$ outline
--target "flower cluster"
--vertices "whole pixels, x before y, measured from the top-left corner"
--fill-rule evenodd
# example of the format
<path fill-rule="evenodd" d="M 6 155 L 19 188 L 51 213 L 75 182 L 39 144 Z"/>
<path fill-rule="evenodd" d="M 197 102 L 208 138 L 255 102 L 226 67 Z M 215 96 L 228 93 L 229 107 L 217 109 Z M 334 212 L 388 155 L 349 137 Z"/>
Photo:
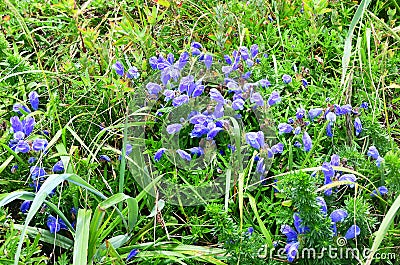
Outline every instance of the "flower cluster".
<path fill-rule="evenodd" d="M 50 134 L 45 130 L 40 133 L 41 137 L 34 134 L 35 120 L 29 107 L 19 103 L 15 103 L 12 110 L 18 114 L 10 118 L 10 121 L 12 138 L 9 142 L 9 147 L 16 153 L 30 155 L 27 159 L 28 164 L 31 165 L 29 170 L 32 181 L 30 185 L 36 194 L 41 187 L 41 185 L 45 178 L 48 174 L 45 168 L 39 165 L 36 155 L 46 155 L 48 151 L 47 149 L 48 141 L 45 137 Z M 50 215 L 47 220 L 47 224 L 51 232 L 58 231 L 61 229 L 66 229 L 66 227 L 62 220 L 58 220 L 54 217 Z M 38 93 L 33 91 L 28 94 L 29 101 L 32 109 L 34 110 L 38 110 L 40 102 Z M 64 173 L 64 164 L 60 159 L 52 168 L 52 173 Z M 31 201 L 26 200 L 21 203 L 20 210 L 23 213 L 27 213 L 31 206 Z M 18 170 L 18 165 L 16 164 L 11 167 L 11 172 L 14 173 Z M 55 194 L 55 189 L 47 195 L 51 196 Z M 45 209 L 45 205 L 41 208 Z"/>
<path fill-rule="evenodd" d="M 267 154 L 267 158 L 256 156 L 257 161 L 256 172 L 256 173 L 260 175 L 260 180 L 264 181 L 266 172 L 265 163 L 265 159 L 271 159 L 273 158 L 275 154 L 280 154 L 284 151 L 284 147 L 283 143 L 278 143 L 270 147 L 267 146 L 265 142 L 264 135 L 265 134 L 261 131 L 257 131 L 259 132 L 252 132 L 246 133 L 246 134 L 245 138 L 247 143 L 252 147 L 260 151 L 261 154 L 265 153 Z"/>
<path fill-rule="evenodd" d="M 371 157 L 375 160 L 377 168 L 378 167 L 380 167 L 382 162 L 384 162 L 384 158 L 383 158 L 380 156 L 378 151 L 376 147 L 375 146 L 371 146 L 368 151 L 367 154 L 367 155 Z"/>
<path fill-rule="evenodd" d="M 114 69 L 117 74 L 122 77 L 126 76 L 127 78 L 132 79 L 138 79 L 140 76 L 140 74 L 138 70 L 135 66 L 130 67 L 126 73 L 125 73 L 123 64 L 119 61 L 116 62 L 116 63 L 112 65 L 112 69 Z"/>
<path fill-rule="evenodd" d="M 296 230 L 294 230 L 288 225 L 282 225 L 281 231 L 287 238 L 287 243 L 285 247 L 285 253 L 287 254 L 287 258 L 289 262 L 293 262 L 297 255 L 300 244 L 299 236 L 306 233 L 312 231 L 309 227 L 303 224 L 299 216 L 299 213 L 294 213 L 293 217 L 294 223 Z M 343 222 L 348 216 L 347 210 L 342 209 L 338 209 L 331 212 L 329 216 L 331 224 L 331 231 L 333 236 L 338 236 L 337 231 L 337 224 Z M 358 236 L 361 231 L 359 227 L 354 223 L 347 231 L 344 237 L 348 240 L 352 239 Z M 327 205 L 325 201 L 322 197 L 317 197 L 316 200 L 317 205 L 319 205 L 322 214 L 326 219 L 328 216 L 328 209 Z"/>
<path fill-rule="evenodd" d="M 321 169 L 323 173 L 324 177 L 324 185 L 327 185 L 331 183 L 335 180 L 342 181 L 347 181 L 355 183 L 357 179 L 355 175 L 353 174 L 343 174 L 343 172 L 337 172 L 332 168 L 335 166 L 340 166 L 341 162 L 340 163 L 340 158 L 337 154 L 333 154 L 331 157 L 331 161 L 329 162 L 324 162 L 322 165 Z M 328 196 L 332 195 L 332 189 L 330 188 L 325 191 L 325 195 Z M 353 189 L 354 185 L 355 184 L 350 184 L 348 186 Z"/>
<path fill-rule="evenodd" d="M 287 238 L 287 243 L 285 247 L 285 252 L 287 256 L 289 262 L 293 262 L 296 257 L 300 243 L 299 242 L 298 236 L 302 234 L 304 234 L 310 230 L 309 227 L 301 225 L 302 221 L 300 218 L 298 213 L 294 213 L 293 217 L 294 221 L 294 225 L 297 231 L 293 230 L 289 225 L 284 225 L 281 227 L 281 231 Z"/>
<path fill-rule="evenodd" d="M 356 116 L 354 120 L 354 125 L 356 136 L 358 136 L 362 131 L 362 125 L 361 121 L 359 117 L 360 113 L 360 109 L 368 109 L 368 105 L 365 101 L 359 108 L 354 108 L 349 104 L 341 106 L 337 104 L 329 105 L 325 108 L 314 108 L 309 110 L 307 115 L 306 114 L 306 110 L 303 108 L 297 108 L 295 118 L 291 118 L 285 123 L 279 123 L 278 128 L 279 134 L 286 134 L 293 133 L 295 136 L 300 134 L 304 130 L 302 138 L 303 144 L 298 141 L 293 142 L 295 147 L 300 147 L 303 145 L 306 152 L 310 151 L 312 148 L 312 140 L 309 134 L 305 131 L 305 127 L 307 126 L 317 118 L 327 120 L 326 133 L 327 137 L 333 137 L 333 129 L 334 125 L 337 121 L 338 117 L 352 114 L 352 115 Z M 310 121 L 305 121 L 306 116 L 308 116 Z M 322 117 L 319 116 L 324 113 Z"/>
<path fill-rule="evenodd" d="M 35 119 L 31 116 L 27 116 L 22 119 L 18 116 L 14 116 L 10 118 L 11 130 L 12 135 L 13 133 L 13 139 L 10 139 L 9 146 L 14 152 L 19 153 L 28 153 L 31 151 L 39 152 L 45 150 L 49 142 L 45 139 L 37 138 L 33 140 L 29 140 L 27 139 L 33 131 L 35 124 Z M 37 110 L 39 106 L 39 100 L 37 92 L 33 91 L 34 92 L 29 93 L 29 100 L 31 105 L 34 110 Z M 18 114 L 22 116 L 24 114 L 20 111 L 22 110 L 26 113 L 30 113 L 29 108 L 19 103 L 13 105 L 13 110 Z"/>
<path fill-rule="evenodd" d="M 68 230 L 68 227 L 67 227 L 62 219 L 58 217 L 55 217 L 51 215 L 49 215 L 46 223 L 51 233 L 55 233 L 60 231 L 60 229 Z"/>
<path fill-rule="evenodd" d="M 209 88 L 208 94 L 211 104 L 205 109 L 194 110 L 185 117 L 182 117 L 179 123 L 169 124 L 166 128 L 166 132 L 171 135 L 177 134 L 184 128 L 190 127 L 189 137 L 203 139 L 213 143 L 220 132 L 228 130 L 230 124 L 228 120 L 224 119 L 227 109 L 231 109 L 236 113 L 235 118 L 241 119 L 241 112 L 245 109 L 268 108 L 281 101 L 278 91 L 272 92 L 266 102 L 261 94 L 257 92 L 257 88 L 265 88 L 272 84 L 266 79 L 262 79 L 256 82 L 249 82 L 252 67 L 260 62 L 258 46 L 253 44 L 249 49 L 245 47 L 241 47 L 230 55 L 223 56 L 226 64 L 219 69 L 215 63 L 213 55 L 205 50 L 199 42 L 193 42 L 190 47 L 191 52 L 182 52 L 177 60 L 172 53 L 165 57 L 161 54 L 150 58 L 149 63 L 154 70 L 160 71 L 160 82 L 150 82 L 145 85 L 149 100 L 162 100 L 164 108 L 168 106 L 177 107 L 187 104 L 203 94 Z M 204 150 L 202 146 L 195 146 L 184 149 L 171 150 L 180 156 L 183 160 L 190 161 L 194 158 L 204 155 Z M 211 68 L 225 76 L 222 86 L 227 87 L 227 92 L 221 91 L 212 85 L 213 80 L 210 76 Z M 162 146 L 154 155 L 154 160 L 159 161 L 167 149 Z M 281 152 L 283 146 L 279 145 L 274 148 L 269 148 L 275 153 Z M 121 68 L 117 63 L 112 67 L 118 72 Z M 187 64 L 191 67 L 190 71 L 186 72 Z M 163 111 L 159 109 L 158 113 L 162 115 Z M 200 69 L 192 72 L 192 68 Z"/>

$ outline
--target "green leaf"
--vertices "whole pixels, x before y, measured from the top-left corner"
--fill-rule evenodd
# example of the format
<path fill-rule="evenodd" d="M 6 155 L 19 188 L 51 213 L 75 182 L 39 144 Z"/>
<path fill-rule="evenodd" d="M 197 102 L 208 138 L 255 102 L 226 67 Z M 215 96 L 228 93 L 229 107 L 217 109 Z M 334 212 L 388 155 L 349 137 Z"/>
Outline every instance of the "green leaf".
<path fill-rule="evenodd" d="M 273 244 L 270 233 L 265 226 L 263 221 L 262 221 L 260 216 L 259 216 L 255 200 L 250 194 L 247 194 L 248 199 L 249 197 L 249 202 L 257 220 L 261 230 L 263 234 L 267 241 L 268 249 L 273 248 Z"/>
<path fill-rule="evenodd" d="M 14 157 L 15 156 L 11 155 L 0 165 L 0 173 L 4 171 L 4 170 L 9 164 L 13 159 Z"/>
<path fill-rule="evenodd" d="M 76 233 L 74 245 L 73 260 L 73 265 L 86 265 L 87 263 L 88 246 L 89 234 L 89 230 L 91 215 L 91 210 L 83 209 L 79 209 L 77 218 L 76 227 Z"/>
<path fill-rule="evenodd" d="M 365 11 L 370 3 L 371 0 L 362 0 L 356 11 L 350 24 L 349 29 L 347 36 L 345 40 L 344 51 L 342 59 L 342 70 L 341 85 L 345 85 L 345 80 L 347 71 L 350 61 L 352 45 L 353 34 L 356 27 L 359 21 L 363 16 Z"/>
<path fill-rule="evenodd" d="M 113 258 L 113 264 L 124 265 L 125 263 L 124 261 L 119 254 L 115 249 L 113 245 L 113 244 L 110 243 L 109 240 L 106 240 L 106 246 L 108 250 L 108 254 Z"/>
<path fill-rule="evenodd" d="M 286 207 L 290 207 L 292 204 L 292 200 L 285 200 L 287 201 L 283 201 L 282 204 L 282 205 Z"/>
<path fill-rule="evenodd" d="M 165 7 L 168 8 L 170 7 L 170 2 L 167 0 L 153 0 L 160 5 Z"/>
<path fill-rule="evenodd" d="M 376 231 L 376 236 L 373 243 L 371 248 L 370 253 L 367 258 L 365 265 L 370 265 L 373 260 L 374 260 L 374 256 L 385 236 L 395 217 L 400 207 L 400 195 L 399 195 L 385 216 L 377 232 Z"/>
<path fill-rule="evenodd" d="M 73 245 L 73 241 L 70 239 L 66 237 L 59 234 L 55 235 L 49 232 L 48 230 L 40 228 L 28 226 L 26 229 L 26 234 L 31 237 L 36 237 L 39 233 L 40 237 L 40 240 L 49 244 L 53 245 L 53 244 L 64 249 L 70 249 Z M 24 229 L 24 225 L 14 224 L 14 228 L 21 231 Z"/>
<path fill-rule="evenodd" d="M 98 205 L 98 209 L 99 208 L 103 211 L 129 198 L 131 198 L 131 197 L 122 193 L 119 193 L 115 194 L 109 198 L 105 200 Z"/>
<path fill-rule="evenodd" d="M 165 205 L 165 201 L 162 199 L 161 198 L 153 208 L 151 212 L 147 217 L 150 218 L 155 217 L 157 213 L 163 209 Z"/>
<path fill-rule="evenodd" d="M 132 198 L 128 198 L 127 200 L 128 210 L 128 221 L 129 231 L 131 232 L 135 226 L 137 221 L 138 213 L 138 203 L 136 199 Z"/>
<path fill-rule="evenodd" d="M 20 255 L 22 250 L 23 240 L 26 234 L 28 226 L 30 222 L 36 214 L 47 197 L 52 191 L 55 188 L 61 183 L 66 180 L 75 184 L 83 187 L 87 189 L 97 195 L 103 198 L 106 198 L 102 193 L 98 191 L 78 176 L 73 174 L 55 174 L 53 175 L 49 175 L 43 184 L 41 188 L 37 193 L 32 203 L 29 211 L 27 215 L 23 230 L 22 230 L 17 250 L 15 254 L 15 264 L 17 265 L 19 260 Z"/>

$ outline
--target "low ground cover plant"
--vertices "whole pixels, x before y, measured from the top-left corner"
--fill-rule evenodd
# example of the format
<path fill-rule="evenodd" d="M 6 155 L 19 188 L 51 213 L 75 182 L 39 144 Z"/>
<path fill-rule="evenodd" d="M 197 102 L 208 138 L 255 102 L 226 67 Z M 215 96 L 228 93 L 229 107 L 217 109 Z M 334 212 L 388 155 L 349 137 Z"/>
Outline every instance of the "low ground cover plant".
<path fill-rule="evenodd" d="M 383 264 L 397 264 L 400 258 L 398 233 L 399 183 L 400 164 L 398 143 L 399 38 L 399 5 L 394 1 L 359 1 L 230 1 L 226 3 L 179 1 L 128 2 L 90 1 L 83 3 L 73 1 L 27 2 L 5 0 L 0 6 L 2 16 L 0 36 L 0 225 L 0 264 Z"/>

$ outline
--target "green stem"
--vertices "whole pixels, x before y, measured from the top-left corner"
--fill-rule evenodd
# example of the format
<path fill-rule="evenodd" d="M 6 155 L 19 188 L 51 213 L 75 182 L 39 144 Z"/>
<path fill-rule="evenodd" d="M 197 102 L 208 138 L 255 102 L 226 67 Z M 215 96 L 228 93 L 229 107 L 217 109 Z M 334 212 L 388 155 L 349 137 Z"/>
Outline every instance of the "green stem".
<path fill-rule="evenodd" d="M 124 191 L 125 178 L 126 160 L 125 153 L 126 155 L 126 144 L 127 140 L 128 120 L 128 116 L 126 112 L 125 127 L 124 125 L 123 144 L 121 156 L 121 161 L 119 179 L 119 193 L 123 193 Z M 120 203 L 118 208 L 119 208 L 120 211 L 122 211 L 122 203 Z"/>

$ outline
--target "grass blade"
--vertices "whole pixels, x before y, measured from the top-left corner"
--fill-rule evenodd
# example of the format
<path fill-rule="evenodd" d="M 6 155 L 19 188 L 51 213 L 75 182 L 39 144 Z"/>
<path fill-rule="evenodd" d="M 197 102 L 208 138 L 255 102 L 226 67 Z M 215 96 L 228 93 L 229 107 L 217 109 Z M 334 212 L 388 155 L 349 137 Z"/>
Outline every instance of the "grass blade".
<path fill-rule="evenodd" d="M 376 231 L 376 236 L 372 245 L 369 256 L 367 258 L 365 265 L 370 265 L 373 259 L 375 254 L 384 238 L 386 233 L 387 232 L 395 217 L 400 207 L 400 195 L 399 195 L 385 216 L 377 232 Z"/>
<path fill-rule="evenodd" d="M 350 61 L 352 45 L 352 40 L 355 28 L 358 23 L 363 16 L 365 11 L 370 3 L 370 0 L 362 0 L 356 11 L 350 24 L 349 29 L 347 36 L 345 40 L 343 57 L 342 58 L 342 70 L 341 85 L 344 86 L 345 84 L 345 80 L 347 71 Z"/>
<path fill-rule="evenodd" d="M 76 229 L 76 235 L 74 244 L 73 261 L 73 265 L 86 265 L 87 263 L 88 244 L 89 238 L 89 228 L 91 216 L 91 210 L 83 209 L 79 209 L 77 218 Z"/>
<path fill-rule="evenodd" d="M 70 239 L 66 237 L 59 234 L 56 235 L 56 236 L 45 229 L 28 226 L 26 229 L 26 234 L 31 237 L 35 237 L 39 234 L 41 235 L 40 240 L 47 243 L 51 244 L 55 244 L 57 246 L 64 249 L 70 249 L 73 245 L 73 241 Z M 14 224 L 14 228 L 21 231 L 24 229 L 24 225 Z"/>
<path fill-rule="evenodd" d="M 13 159 L 15 157 L 12 155 L 8 157 L 0 166 L 0 173 L 4 171 L 4 170 Z"/>
<path fill-rule="evenodd" d="M 272 239 L 270 233 L 265 226 L 263 221 L 262 221 L 260 216 L 259 216 L 257 208 L 255 199 L 249 194 L 247 194 L 248 199 L 249 197 L 249 202 L 256 218 L 263 234 L 267 241 L 268 247 L 268 249 L 273 248 L 273 244 Z"/>
<path fill-rule="evenodd" d="M 138 215 L 138 210 L 139 212 L 138 206 L 138 202 L 136 199 L 132 198 L 128 198 L 127 200 L 128 208 L 128 220 L 129 232 L 133 232 L 132 231 L 136 224 Z"/>
<path fill-rule="evenodd" d="M 24 240 L 23 240 L 27 232 L 28 225 L 33 218 L 41 207 L 44 202 L 46 198 L 52 191 L 55 188 L 61 183 L 72 175 L 66 174 L 61 175 L 50 175 L 46 181 L 45 181 L 40 189 L 37 193 L 32 203 L 28 213 L 26 219 L 24 226 L 22 230 L 16 253 L 14 258 L 15 260 L 15 265 L 17 265 L 19 260 L 22 249 L 22 247 Z"/>

